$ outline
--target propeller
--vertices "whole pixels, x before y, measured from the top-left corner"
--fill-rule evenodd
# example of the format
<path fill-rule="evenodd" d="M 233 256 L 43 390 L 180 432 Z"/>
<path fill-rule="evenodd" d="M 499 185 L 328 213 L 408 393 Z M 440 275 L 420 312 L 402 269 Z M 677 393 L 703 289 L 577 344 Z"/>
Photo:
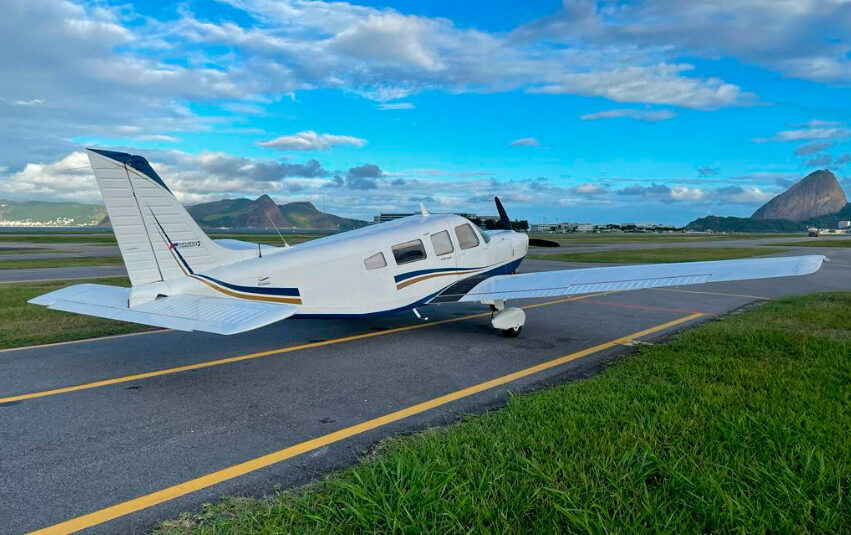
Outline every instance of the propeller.
<path fill-rule="evenodd" d="M 504 230 L 513 230 L 512 227 L 511 222 L 501 202 L 497 196 L 494 199 L 500 219 L 500 223 Z"/>
<path fill-rule="evenodd" d="M 501 202 L 497 196 L 494 199 L 500 219 L 500 225 L 506 230 L 513 230 L 512 227 L 511 222 Z M 544 247 L 560 247 L 560 244 L 554 241 L 535 238 L 529 238 L 529 246 Z"/>
<path fill-rule="evenodd" d="M 557 242 L 549 240 L 534 238 L 529 238 L 529 246 L 544 247 L 560 247 L 560 244 Z"/>

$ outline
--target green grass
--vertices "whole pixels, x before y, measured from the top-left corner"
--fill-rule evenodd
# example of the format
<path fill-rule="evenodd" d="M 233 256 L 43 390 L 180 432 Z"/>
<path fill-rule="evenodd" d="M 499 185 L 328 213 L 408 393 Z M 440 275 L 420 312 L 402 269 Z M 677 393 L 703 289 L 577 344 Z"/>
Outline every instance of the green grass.
<path fill-rule="evenodd" d="M 61 253 L 69 253 L 74 252 L 69 250 L 49 249 L 44 248 L 32 247 L 4 248 L 0 247 L 0 255 L 29 254 Z"/>
<path fill-rule="evenodd" d="M 467 418 L 449 427 L 384 441 L 362 464 L 296 491 L 281 491 L 265 499 L 232 498 L 161 525 L 156 534 L 429 533 L 850 533 L 851 525 L 848 491 L 851 486 L 851 335 L 851 292 L 780 300 L 690 330 L 663 344 L 646 346 L 594 377 L 527 395 L 512 396 L 506 408 Z"/>
<path fill-rule="evenodd" d="M 851 237 L 838 237 L 832 238 L 815 239 L 811 241 L 792 242 L 788 242 L 773 244 L 771 245 L 802 247 L 851 247 Z"/>
<path fill-rule="evenodd" d="M 564 244 L 579 243 L 665 243 L 710 242 L 732 240 L 798 237 L 804 234 L 770 234 L 750 233 L 728 234 L 694 234 L 686 233 L 662 234 L 593 233 L 543 234 L 529 234 L 533 237 L 551 240 Z"/>
<path fill-rule="evenodd" d="M 0 232 L 0 242 L 14 242 L 18 243 L 22 242 L 31 243 L 74 243 L 97 244 L 117 244 L 113 234 L 87 234 L 83 233 L 73 234 L 51 234 L 23 235 L 15 233 L 5 234 Z"/>
<path fill-rule="evenodd" d="M 0 270 L 7 269 L 25 269 L 44 268 L 67 267 L 96 266 L 124 265 L 121 257 L 115 256 L 111 257 L 81 257 L 59 258 L 43 258 L 0 260 Z"/>
<path fill-rule="evenodd" d="M 608 250 L 591 252 L 532 255 L 531 258 L 545 260 L 556 260 L 569 262 L 592 263 L 650 263 L 687 262 L 711 260 L 721 260 L 753 257 L 784 251 L 780 249 L 755 248 L 689 247 L 676 247 L 671 248 L 624 250 Z"/>
<path fill-rule="evenodd" d="M 98 283 L 122 286 L 129 286 L 129 280 L 122 277 L 88 280 L 53 282 L 32 282 L 0 285 L 0 348 L 8 348 L 81 339 L 132 332 L 151 329 L 145 326 L 50 310 L 41 306 L 28 304 L 27 299 L 74 284 L 84 283 Z"/>

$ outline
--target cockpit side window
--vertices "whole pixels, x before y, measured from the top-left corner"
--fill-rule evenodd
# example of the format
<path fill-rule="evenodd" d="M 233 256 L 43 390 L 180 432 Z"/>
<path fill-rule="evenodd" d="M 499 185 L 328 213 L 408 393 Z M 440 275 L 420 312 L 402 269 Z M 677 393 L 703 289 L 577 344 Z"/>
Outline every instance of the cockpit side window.
<path fill-rule="evenodd" d="M 469 223 L 455 227 L 455 232 L 458 239 L 459 245 L 462 250 L 470 249 L 479 245 L 479 239 L 475 232 Z"/>
<path fill-rule="evenodd" d="M 425 259 L 426 257 L 426 253 L 422 241 L 418 239 L 399 244 L 392 247 L 393 254 L 397 264 L 405 264 Z"/>
<path fill-rule="evenodd" d="M 387 265 L 386 260 L 382 252 L 379 252 L 365 259 L 364 262 L 366 269 L 371 270 L 382 268 Z"/>
<path fill-rule="evenodd" d="M 454 250 L 448 231 L 445 230 L 431 235 L 432 244 L 436 255 L 440 256 L 452 253 Z"/>

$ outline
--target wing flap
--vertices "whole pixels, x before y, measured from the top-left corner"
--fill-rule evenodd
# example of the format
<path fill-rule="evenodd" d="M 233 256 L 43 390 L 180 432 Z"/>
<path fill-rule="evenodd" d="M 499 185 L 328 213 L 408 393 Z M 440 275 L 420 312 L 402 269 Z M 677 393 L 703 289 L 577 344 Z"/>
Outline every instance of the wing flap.
<path fill-rule="evenodd" d="M 622 291 L 726 281 L 805 275 L 817 271 L 825 259 L 823 255 L 808 255 L 804 256 L 763 258 L 719 261 L 590 268 L 530 273 L 514 275 L 499 275 L 483 280 L 464 294 L 456 296 L 459 301 L 484 301 L 586 294 L 587 293 Z"/>
<path fill-rule="evenodd" d="M 159 327 L 188 331 L 200 331 L 221 334 L 234 334 L 254 329 L 288 318 L 298 311 L 293 305 L 191 295 L 176 295 L 160 298 L 132 308 L 128 306 L 130 289 L 99 284 L 82 284 L 61 289 L 32 299 L 29 303 L 46 306 L 52 309 Z"/>

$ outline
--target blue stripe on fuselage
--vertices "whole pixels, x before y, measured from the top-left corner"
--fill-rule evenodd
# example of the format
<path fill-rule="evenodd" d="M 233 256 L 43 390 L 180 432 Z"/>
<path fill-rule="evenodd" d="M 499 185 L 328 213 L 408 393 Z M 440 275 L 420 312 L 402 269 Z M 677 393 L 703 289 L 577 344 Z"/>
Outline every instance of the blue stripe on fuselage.
<path fill-rule="evenodd" d="M 232 290 L 246 293 L 262 295 L 289 296 L 300 296 L 298 288 L 285 288 L 263 287 L 253 287 L 237 285 L 218 280 L 207 275 L 199 274 L 195 273 L 195 277 L 200 277 L 215 283 Z"/>
<path fill-rule="evenodd" d="M 404 280 L 418 276 L 432 273 L 441 272 L 456 271 L 463 272 L 484 269 L 481 267 L 476 267 L 474 268 L 439 268 L 419 270 L 397 275 L 394 276 L 394 281 L 398 283 Z"/>

